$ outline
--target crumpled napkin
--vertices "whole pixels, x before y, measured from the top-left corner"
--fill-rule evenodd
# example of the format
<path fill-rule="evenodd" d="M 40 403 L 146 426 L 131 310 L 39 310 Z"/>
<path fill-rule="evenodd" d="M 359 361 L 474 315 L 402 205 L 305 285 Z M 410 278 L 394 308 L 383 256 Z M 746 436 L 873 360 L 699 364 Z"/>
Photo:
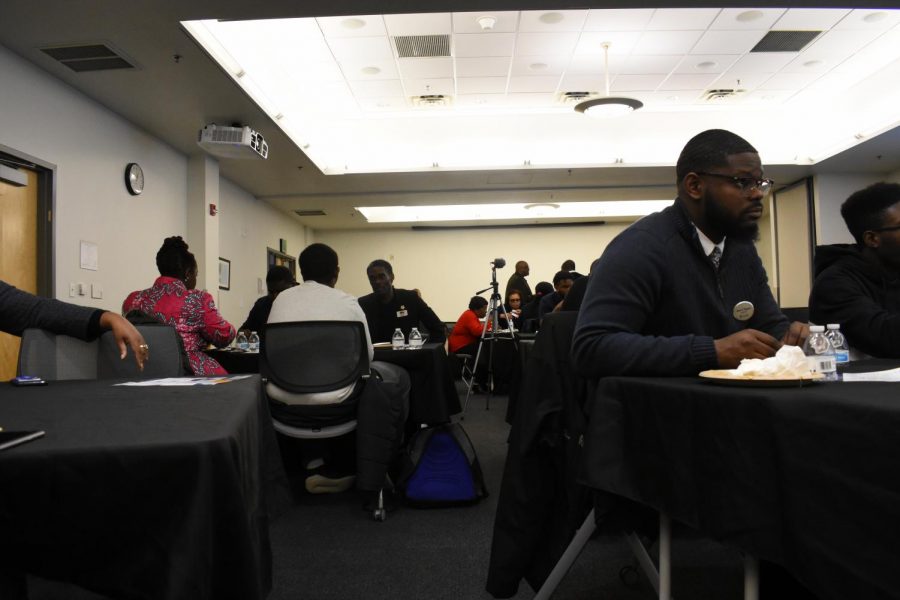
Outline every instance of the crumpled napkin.
<path fill-rule="evenodd" d="M 731 371 L 736 375 L 755 378 L 798 378 L 809 376 L 810 372 L 808 360 L 801 348 L 794 346 L 785 345 L 777 351 L 774 357 L 763 359 L 743 359 L 738 368 Z"/>

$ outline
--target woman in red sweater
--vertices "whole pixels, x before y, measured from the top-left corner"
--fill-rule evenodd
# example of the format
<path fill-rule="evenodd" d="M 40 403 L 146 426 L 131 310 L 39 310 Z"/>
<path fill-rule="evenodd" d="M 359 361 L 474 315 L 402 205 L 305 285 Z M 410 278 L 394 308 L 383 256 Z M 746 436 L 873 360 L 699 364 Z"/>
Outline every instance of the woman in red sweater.
<path fill-rule="evenodd" d="M 475 356 L 484 325 L 480 320 L 486 317 L 488 302 L 483 297 L 475 296 L 470 300 L 468 309 L 459 318 L 454 326 L 449 338 L 448 345 L 450 353 L 468 354 Z"/>

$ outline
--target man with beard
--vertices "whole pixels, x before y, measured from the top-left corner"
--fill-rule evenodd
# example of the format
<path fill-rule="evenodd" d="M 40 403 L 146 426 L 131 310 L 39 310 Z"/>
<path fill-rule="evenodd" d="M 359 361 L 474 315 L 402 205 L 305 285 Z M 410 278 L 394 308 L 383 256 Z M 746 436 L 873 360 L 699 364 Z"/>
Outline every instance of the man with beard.
<path fill-rule="evenodd" d="M 584 376 L 623 375 L 691 376 L 708 369 L 737 367 L 743 358 L 770 358 L 782 344 L 800 345 L 808 333 L 808 325 L 790 322 L 780 311 L 767 284 L 767 276 L 753 244 L 757 236 L 762 203 L 774 183 L 765 178 L 758 153 L 745 139 L 725 130 L 709 130 L 695 136 L 685 145 L 676 165 L 678 196 L 672 206 L 632 224 L 609 244 L 592 273 L 580 311 L 573 342 L 574 365 Z"/>

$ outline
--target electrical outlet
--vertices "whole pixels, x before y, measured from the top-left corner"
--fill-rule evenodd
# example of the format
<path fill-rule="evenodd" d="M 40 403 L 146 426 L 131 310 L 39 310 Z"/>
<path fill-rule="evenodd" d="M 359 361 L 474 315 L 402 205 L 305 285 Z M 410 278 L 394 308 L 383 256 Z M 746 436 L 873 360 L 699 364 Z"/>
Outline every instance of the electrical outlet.
<path fill-rule="evenodd" d="M 95 299 L 102 299 L 103 295 L 102 284 L 91 284 L 91 297 Z"/>
<path fill-rule="evenodd" d="M 74 297 L 76 296 L 78 291 L 76 283 L 70 283 L 69 286 L 69 297 Z"/>

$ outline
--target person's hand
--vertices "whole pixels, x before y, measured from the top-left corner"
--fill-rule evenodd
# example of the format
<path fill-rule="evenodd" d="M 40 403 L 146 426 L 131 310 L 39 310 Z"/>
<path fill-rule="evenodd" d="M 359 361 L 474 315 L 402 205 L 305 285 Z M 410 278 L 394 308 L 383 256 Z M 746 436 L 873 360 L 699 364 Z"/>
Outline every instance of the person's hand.
<path fill-rule="evenodd" d="M 102 314 L 100 320 L 100 326 L 105 329 L 111 330 L 113 334 L 120 351 L 120 358 L 125 359 L 127 352 L 127 348 L 129 345 L 134 353 L 136 363 L 140 371 L 143 371 L 145 361 L 149 360 L 149 347 L 142 336 L 133 325 L 121 316 L 115 313 L 106 311 Z"/>
<path fill-rule="evenodd" d="M 731 335 L 714 341 L 719 367 L 728 369 L 736 368 L 744 358 L 758 358 L 763 359 L 773 356 L 782 343 L 766 333 L 753 329 L 745 329 Z"/>
<path fill-rule="evenodd" d="M 789 328 L 782 339 L 783 345 L 802 346 L 809 335 L 809 323 L 794 322 L 791 323 Z"/>

